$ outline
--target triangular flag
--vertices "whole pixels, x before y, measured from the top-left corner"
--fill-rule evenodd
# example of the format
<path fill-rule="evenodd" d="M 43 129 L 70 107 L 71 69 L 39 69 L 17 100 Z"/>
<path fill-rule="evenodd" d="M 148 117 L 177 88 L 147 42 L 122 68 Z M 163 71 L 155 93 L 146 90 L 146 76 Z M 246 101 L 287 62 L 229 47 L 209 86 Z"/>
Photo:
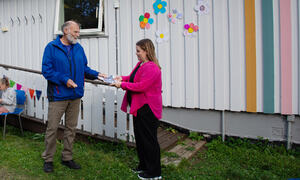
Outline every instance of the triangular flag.
<path fill-rule="evenodd" d="M 29 87 L 29 91 L 31 99 L 32 99 L 34 94 L 34 90 L 30 88 Z"/>
<path fill-rule="evenodd" d="M 36 95 L 38 100 L 39 100 L 41 95 L 42 91 L 38 90 L 36 90 Z"/>
<path fill-rule="evenodd" d="M 10 87 L 13 87 L 15 84 L 16 83 L 12 80 L 10 80 Z"/>
<path fill-rule="evenodd" d="M 20 90 L 22 87 L 23 86 L 17 83 L 16 87 L 17 85 L 17 90 Z"/>
<path fill-rule="evenodd" d="M 25 92 L 26 93 L 28 89 L 26 86 L 22 86 L 21 90 L 24 90 Z"/>

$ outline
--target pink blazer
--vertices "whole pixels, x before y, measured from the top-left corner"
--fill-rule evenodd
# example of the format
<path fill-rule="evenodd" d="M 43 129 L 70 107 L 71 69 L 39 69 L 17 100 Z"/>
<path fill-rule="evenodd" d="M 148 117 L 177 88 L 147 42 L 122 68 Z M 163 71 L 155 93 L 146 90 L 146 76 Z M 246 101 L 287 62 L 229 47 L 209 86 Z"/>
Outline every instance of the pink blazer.
<path fill-rule="evenodd" d="M 162 119 L 162 87 L 161 72 L 158 66 L 152 61 L 149 61 L 140 66 L 140 67 L 136 73 L 134 79 L 133 83 L 129 82 L 130 75 L 134 70 L 127 76 L 122 76 L 122 80 L 121 87 L 122 89 L 131 91 L 132 100 L 129 113 L 137 117 L 137 112 L 139 108 L 141 108 L 144 104 L 148 104 L 154 114 L 158 119 Z M 127 91 L 126 92 L 122 102 L 121 111 L 127 112 L 128 101 L 127 100 Z M 138 62 L 134 69 L 138 66 L 141 62 Z"/>

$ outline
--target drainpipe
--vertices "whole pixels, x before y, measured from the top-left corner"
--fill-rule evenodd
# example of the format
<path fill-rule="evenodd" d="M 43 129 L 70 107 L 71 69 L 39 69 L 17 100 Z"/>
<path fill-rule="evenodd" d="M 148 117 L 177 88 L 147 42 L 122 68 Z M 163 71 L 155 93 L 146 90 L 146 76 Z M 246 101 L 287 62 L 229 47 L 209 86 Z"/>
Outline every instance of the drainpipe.
<path fill-rule="evenodd" d="M 222 127 L 222 140 L 224 143 L 225 139 L 225 111 L 223 110 L 221 115 Z"/>
<path fill-rule="evenodd" d="M 292 137 L 291 130 L 292 124 L 295 120 L 295 115 L 291 115 L 287 116 L 287 124 L 288 122 L 287 130 L 287 149 L 291 149 L 292 142 L 291 141 Z"/>
<path fill-rule="evenodd" d="M 120 9 L 120 4 L 119 0 L 114 0 L 114 4 L 112 5 L 114 5 L 115 13 L 115 28 L 116 44 L 116 74 L 119 74 L 118 69 L 119 65 L 118 58 L 119 60 L 118 55 L 118 12 L 117 14 L 119 7 Z"/>

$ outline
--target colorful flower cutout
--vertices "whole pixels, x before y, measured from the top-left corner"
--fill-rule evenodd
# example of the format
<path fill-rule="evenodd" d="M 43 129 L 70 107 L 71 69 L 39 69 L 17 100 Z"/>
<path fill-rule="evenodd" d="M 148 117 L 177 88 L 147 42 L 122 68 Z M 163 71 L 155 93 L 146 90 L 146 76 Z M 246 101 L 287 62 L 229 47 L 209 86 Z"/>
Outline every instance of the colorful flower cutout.
<path fill-rule="evenodd" d="M 150 18 L 150 15 L 147 11 L 145 14 L 140 16 L 139 18 L 140 24 L 140 28 L 144 29 L 147 28 L 145 29 L 150 29 L 150 25 L 154 22 L 153 18 Z"/>
<path fill-rule="evenodd" d="M 198 0 L 198 2 L 196 6 L 194 7 L 195 11 L 198 11 L 196 12 L 200 15 L 205 15 L 209 13 L 209 6 L 207 1 L 205 0 Z"/>
<path fill-rule="evenodd" d="M 158 30 L 157 32 L 156 30 L 156 42 L 159 43 L 167 42 L 169 38 L 169 35 L 167 31 L 162 31 Z"/>
<path fill-rule="evenodd" d="M 159 12 L 163 14 L 164 12 L 165 14 L 166 10 L 167 2 L 165 1 L 160 0 L 156 0 L 153 4 L 154 12 L 156 14 L 160 13 Z"/>
<path fill-rule="evenodd" d="M 173 9 L 172 12 L 173 13 L 168 13 L 168 15 L 167 15 L 170 22 L 174 23 L 172 24 L 176 23 L 176 19 L 182 19 L 183 16 L 182 13 L 178 12 L 177 9 Z"/>
<path fill-rule="evenodd" d="M 189 23 L 191 24 L 186 24 L 184 25 L 184 29 L 185 29 L 183 34 L 185 35 L 183 36 L 194 36 L 195 34 L 199 29 L 199 27 L 193 23 Z"/>

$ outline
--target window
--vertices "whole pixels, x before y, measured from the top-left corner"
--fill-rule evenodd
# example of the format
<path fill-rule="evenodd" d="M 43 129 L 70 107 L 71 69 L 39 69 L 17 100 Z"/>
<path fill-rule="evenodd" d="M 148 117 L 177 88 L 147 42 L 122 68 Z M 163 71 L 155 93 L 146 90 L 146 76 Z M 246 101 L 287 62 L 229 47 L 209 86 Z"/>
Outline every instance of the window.
<path fill-rule="evenodd" d="M 55 27 L 54 32 L 57 36 L 57 34 L 62 34 L 61 29 L 61 25 L 66 21 L 71 20 L 75 20 L 81 24 L 80 36 L 81 35 L 104 35 L 104 4 L 103 0 L 56 0 L 56 4 Z"/>

